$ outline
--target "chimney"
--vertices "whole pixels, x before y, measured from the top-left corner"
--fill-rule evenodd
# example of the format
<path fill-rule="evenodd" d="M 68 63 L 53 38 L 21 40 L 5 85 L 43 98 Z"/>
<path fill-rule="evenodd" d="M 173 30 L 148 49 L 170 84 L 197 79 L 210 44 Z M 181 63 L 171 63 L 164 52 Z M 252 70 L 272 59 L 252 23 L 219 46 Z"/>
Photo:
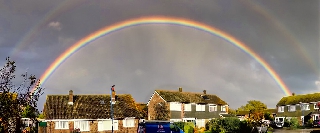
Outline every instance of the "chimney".
<path fill-rule="evenodd" d="M 69 105 L 73 105 L 73 91 L 71 89 L 69 92 L 69 99 L 68 103 Z"/>
<path fill-rule="evenodd" d="M 182 92 L 182 87 L 179 87 L 179 92 Z"/>
<path fill-rule="evenodd" d="M 203 94 L 206 94 L 206 90 L 203 90 Z"/>

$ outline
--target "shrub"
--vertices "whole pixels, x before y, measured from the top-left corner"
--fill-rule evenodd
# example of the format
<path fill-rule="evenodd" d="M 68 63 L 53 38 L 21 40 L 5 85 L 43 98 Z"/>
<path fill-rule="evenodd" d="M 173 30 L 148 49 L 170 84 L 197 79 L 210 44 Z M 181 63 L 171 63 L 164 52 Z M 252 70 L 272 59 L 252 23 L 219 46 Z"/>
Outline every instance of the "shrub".
<path fill-rule="evenodd" d="M 174 122 L 175 125 L 181 129 L 184 130 L 184 128 L 185 122 Z"/>
<path fill-rule="evenodd" d="M 194 123 L 190 122 L 186 122 L 184 125 L 184 132 L 187 133 L 194 133 Z"/>
<path fill-rule="evenodd" d="M 291 118 L 289 124 L 290 129 L 297 129 L 299 125 L 299 120 L 296 118 Z"/>

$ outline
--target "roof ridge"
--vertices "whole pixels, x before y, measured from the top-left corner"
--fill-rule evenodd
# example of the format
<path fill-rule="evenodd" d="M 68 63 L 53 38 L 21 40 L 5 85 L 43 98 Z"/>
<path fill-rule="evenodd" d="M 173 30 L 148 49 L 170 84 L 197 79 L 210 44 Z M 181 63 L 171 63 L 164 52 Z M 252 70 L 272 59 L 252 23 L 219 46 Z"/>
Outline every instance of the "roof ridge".
<path fill-rule="evenodd" d="M 215 94 L 207 94 L 206 92 L 206 94 L 199 92 L 191 92 L 187 91 L 183 91 L 179 93 L 189 93 L 196 94 L 209 95 L 213 95 L 218 96 Z M 173 92 L 180 92 L 177 90 L 154 90 L 156 91 L 160 91 Z"/>

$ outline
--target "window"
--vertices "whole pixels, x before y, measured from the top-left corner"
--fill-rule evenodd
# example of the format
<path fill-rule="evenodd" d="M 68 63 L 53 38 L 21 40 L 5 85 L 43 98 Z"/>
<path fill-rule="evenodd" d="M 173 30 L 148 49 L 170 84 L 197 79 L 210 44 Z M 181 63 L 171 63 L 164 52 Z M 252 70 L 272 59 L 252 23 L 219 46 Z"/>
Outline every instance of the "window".
<path fill-rule="evenodd" d="M 303 105 L 299 105 L 301 106 L 301 110 L 310 110 L 309 104 L 301 104 Z"/>
<path fill-rule="evenodd" d="M 89 121 L 75 121 L 74 124 L 74 128 L 79 128 L 81 132 L 82 131 L 90 131 L 90 128 Z"/>
<path fill-rule="evenodd" d="M 123 120 L 123 126 L 126 127 L 135 127 L 135 119 L 131 118 L 127 118 Z"/>
<path fill-rule="evenodd" d="M 181 111 L 181 103 L 175 102 L 170 102 L 170 110 L 173 111 Z"/>
<path fill-rule="evenodd" d="M 295 105 L 291 105 L 289 106 L 288 107 L 288 112 L 292 112 L 296 111 L 296 106 Z"/>
<path fill-rule="evenodd" d="M 198 128 L 205 127 L 205 123 L 206 125 L 205 120 L 206 119 L 197 119 L 196 122 L 196 124 Z"/>
<path fill-rule="evenodd" d="M 209 112 L 217 111 L 217 105 L 209 105 Z"/>
<path fill-rule="evenodd" d="M 196 111 L 205 111 L 205 105 L 197 104 L 196 107 Z"/>
<path fill-rule="evenodd" d="M 112 121 L 110 120 L 101 120 L 103 121 L 98 121 L 98 131 L 112 130 Z M 118 130 L 118 120 L 114 120 L 113 123 L 113 128 L 114 130 Z"/>
<path fill-rule="evenodd" d="M 314 109 L 319 109 L 319 106 L 316 104 L 314 104 Z"/>
<path fill-rule="evenodd" d="M 55 124 L 55 129 L 69 129 L 69 125 L 68 121 L 56 121 Z"/>
<path fill-rule="evenodd" d="M 284 106 L 279 106 L 278 108 L 278 112 L 284 112 Z"/>
<path fill-rule="evenodd" d="M 226 105 L 222 105 L 224 106 L 221 106 L 221 110 L 222 112 L 226 112 Z"/>
<path fill-rule="evenodd" d="M 184 107 L 184 111 L 191 111 L 191 104 L 185 104 Z"/>

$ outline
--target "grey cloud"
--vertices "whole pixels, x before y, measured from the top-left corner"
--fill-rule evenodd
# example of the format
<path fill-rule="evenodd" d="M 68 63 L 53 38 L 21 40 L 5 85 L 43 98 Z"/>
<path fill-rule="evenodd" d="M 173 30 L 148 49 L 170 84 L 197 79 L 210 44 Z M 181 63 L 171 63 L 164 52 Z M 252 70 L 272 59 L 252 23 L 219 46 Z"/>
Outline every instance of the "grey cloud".
<path fill-rule="evenodd" d="M 48 93 L 66 93 L 69 88 L 82 93 L 108 93 L 108 87 L 112 84 L 116 84 L 118 92 L 123 92 L 130 93 L 139 101 L 146 102 L 153 90 L 158 88 L 163 89 L 178 89 L 176 88 L 165 88 L 169 87 L 186 86 L 185 91 L 193 91 L 200 92 L 204 89 L 211 93 L 216 94 L 230 103 L 230 105 L 237 106 L 245 103 L 247 99 L 235 99 L 236 95 L 248 96 L 265 101 L 269 106 L 274 105 L 274 100 L 270 102 L 269 98 L 279 98 L 279 88 L 269 74 L 250 57 L 231 44 L 215 36 L 202 32 L 183 27 L 167 26 L 140 26 L 122 30 L 97 40 L 91 44 L 85 47 L 71 57 L 64 63 L 60 67 L 50 78 L 46 84 Z M 137 70 L 144 72 L 139 76 L 135 75 Z M 255 64 L 254 70 L 252 64 Z"/>

